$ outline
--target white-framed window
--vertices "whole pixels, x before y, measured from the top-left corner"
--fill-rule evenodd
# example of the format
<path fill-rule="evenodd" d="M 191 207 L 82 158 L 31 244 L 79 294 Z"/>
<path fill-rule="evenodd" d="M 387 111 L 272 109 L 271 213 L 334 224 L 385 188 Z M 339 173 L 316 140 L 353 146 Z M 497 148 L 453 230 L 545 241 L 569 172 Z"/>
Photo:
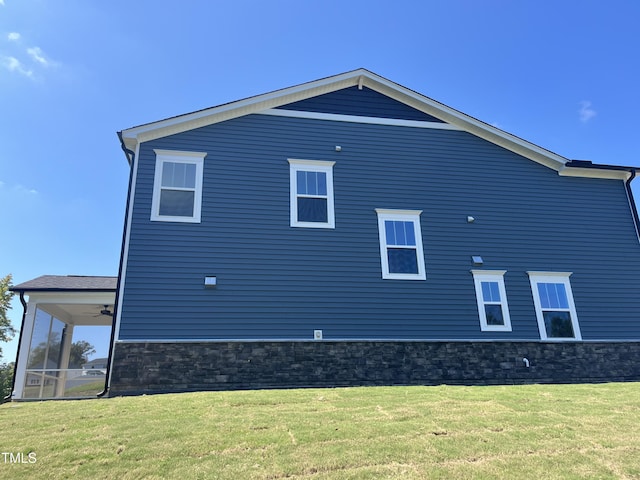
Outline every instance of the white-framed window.
<path fill-rule="evenodd" d="M 323 161 L 288 159 L 290 166 L 290 226 L 295 227 L 326 228 L 335 228 L 334 198 L 333 185 L 333 161 Z"/>
<path fill-rule="evenodd" d="M 569 277 L 572 272 L 527 272 L 529 276 L 540 334 L 542 340 L 581 340 L 581 335 Z"/>
<path fill-rule="evenodd" d="M 507 272 L 503 270 L 498 271 L 492 270 L 470 270 L 473 275 L 481 329 L 483 331 L 512 331 L 504 281 L 504 274 Z"/>
<path fill-rule="evenodd" d="M 382 279 L 424 280 L 426 277 L 420 221 L 421 210 L 398 210 L 377 209 L 382 275 Z"/>
<path fill-rule="evenodd" d="M 186 222 L 199 223 L 201 219 L 202 185 L 204 160 L 207 152 L 194 152 L 165 150 L 155 149 L 156 159 L 151 216 L 152 221 Z"/>

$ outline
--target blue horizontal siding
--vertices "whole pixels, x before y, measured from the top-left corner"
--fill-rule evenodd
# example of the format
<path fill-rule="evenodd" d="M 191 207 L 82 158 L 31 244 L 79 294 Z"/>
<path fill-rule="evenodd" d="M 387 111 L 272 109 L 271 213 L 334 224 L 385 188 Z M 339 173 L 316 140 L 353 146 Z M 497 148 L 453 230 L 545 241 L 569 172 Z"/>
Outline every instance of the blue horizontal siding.
<path fill-rule="evenodd" d="M 583 339 L 640 339 L 637 293 L 640 289 L 640 251 L 622 181 L 558 176 L 556 172 L 464 132 L 252 115 L 141 144 L 119 339 L 312 339 L 313 329 L 322 329 L 326 339 L 540 339 L 527 271 L 569 271 Z M 150 222 L 150 213 L 155 161 L 154 148 L 206 151 L 201 224 Z M 422 209 L 421 221 L 427 276 L 425 281 L 382 280 L 375 208 Z M 336 229 L 307 229 L 289 227 L 289 158 L 334 161 Z M 504 269 L 513 332 L 480 332 L 470 256 L 482 255 L 485 269 Z M 219 277 L 215 290 L 202 287 L 206 274 Z M 466 222 L 467 214 L 477 218 L 473 225 Z"/>
<path fill-rule="evenodd" d="M 356 86 L 348 88 L 292 103 L 279 107 L 280 109 L 321 113 L 339 114 L 394 119 L 444 123 L 440 120 L 419 110 L 413 108 L 405 104 L 392 99 L 367 87 L 360 89 Z"/>

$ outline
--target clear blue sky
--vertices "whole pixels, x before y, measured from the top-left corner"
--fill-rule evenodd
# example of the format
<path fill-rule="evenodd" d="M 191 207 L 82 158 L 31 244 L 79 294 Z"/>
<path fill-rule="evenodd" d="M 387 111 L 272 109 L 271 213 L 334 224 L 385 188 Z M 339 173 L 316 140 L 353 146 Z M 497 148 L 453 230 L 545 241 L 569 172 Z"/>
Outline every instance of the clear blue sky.
<path fill-rule="evenodd" d="M 0 275 L 12 273 L 16 284 L 44 274 L 117 275 L 129 169 L 115 133 L 125 128 L 321 78 L 362 67 L 566 157 L 603 163 L 640 166 L 640 52 L 640 2 L 633 0 L 584 1 L 435 0 L 209 1 L 170 1 L 0 0 L 0 204 L 2 208 L 0 244 Z M 3 347 L 5 360 L 15 359 L 16 340 Z M 17 299 L 9 316 L 19 328 L 21 307 Z M 636 197 L 640 198 L 640 178 L 635 185 Z"/>

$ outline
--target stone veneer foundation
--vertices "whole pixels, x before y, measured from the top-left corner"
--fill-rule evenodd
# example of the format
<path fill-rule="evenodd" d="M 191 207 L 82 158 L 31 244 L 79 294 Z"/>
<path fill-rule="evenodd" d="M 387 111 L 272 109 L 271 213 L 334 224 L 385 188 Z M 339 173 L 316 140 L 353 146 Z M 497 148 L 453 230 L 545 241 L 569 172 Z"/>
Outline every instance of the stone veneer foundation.
<path fill-rule="evenodd" d="M 475 384 L 572 383 L 640 380 L 640 342 L 426 342 L 348 341 L 282 342 L 259 341 L 251 342 L 120 343 L 115 344 L 110 396 L 149 393 L 242 389 L 395 385 Z"/>

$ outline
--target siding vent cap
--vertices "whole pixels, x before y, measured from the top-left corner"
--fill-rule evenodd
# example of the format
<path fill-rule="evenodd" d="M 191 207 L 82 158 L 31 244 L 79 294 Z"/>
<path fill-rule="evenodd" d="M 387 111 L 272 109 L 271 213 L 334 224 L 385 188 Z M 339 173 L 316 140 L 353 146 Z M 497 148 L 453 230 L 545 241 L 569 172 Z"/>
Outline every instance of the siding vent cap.
<path fill-rule="evenodd" d="M 475 220 L 476 219 L 472 216 L 467 216 L 467 222 L 469 223 L 473 223 Z"/>
<path fill-rule="evenodd" d="M 314 340 L 322 340 L 323 338 L 323 331 L 321 330 L 314 330 Z"/>
<path fill-rule="evenodd" d="M 217 277 L 215 276 L 205 276 L 204 282 L 204 286 L 208 288 L 215 288 L 217 285 Z"/>
<path fill-rule="evenodd" d="M 472 262 L 473 266 L 478 266 L 476 267 L 483 266 L 484 261 L 482 257 L 480 256 L 472 256 Z"/>
<path fill-rule="evenodd" d="M 335 151 L 338 152 L 339 152 L 343 149 L 342 148 L 340 145 L 336 145 L 335 147 Z"/>

